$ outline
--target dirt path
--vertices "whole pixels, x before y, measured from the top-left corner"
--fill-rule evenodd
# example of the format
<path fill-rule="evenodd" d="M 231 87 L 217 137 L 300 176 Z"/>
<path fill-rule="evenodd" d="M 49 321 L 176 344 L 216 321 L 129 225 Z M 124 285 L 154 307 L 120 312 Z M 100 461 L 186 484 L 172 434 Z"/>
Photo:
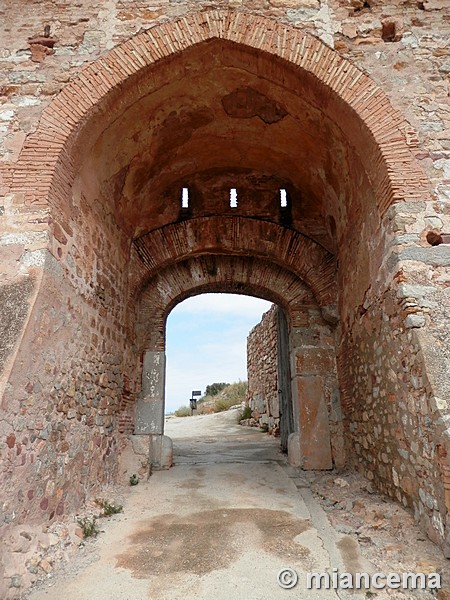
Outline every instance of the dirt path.
<path fill-rule="evenodd" d="M 176 466 L 168 471 L 154 473 L 149 481 L 127 489 L 124 512 L 105 521 L 104 532 L 93 542 L 88 542 L 67 565 L 28 596 L 29 600 L 171 600 L 186 599 L 241 600 L 351 598 L 357 600 L 368 597 L 364 592 L 350 594 L 345 590 L 306 590 L 306 572 L 338 568 L 339 572 L 374 571 L 400 572 L 417 567 L 419 559 L 426 562 L 429 569 L 448 568 L 448 564 L 408 521 L 409 531 L 418 538 L 420 557 L 405 548 L 398 548 L 399 539 L 385 516 L 386 525 L 375 527 L 369 523 L 355 525 L 355 492 L 365 502 L 360 480 L 349 476 L 345 478 L 332 474 L 305 474 L 289 467 L 278 450 L 278 441 L 256 430 L 239 427 L 232 412 L 181 419 L 169 418 L 166 431 L 174 440 Z M 299 576 L 298 586 L 291 590 L 282 589 L 277 582 L 277 574 L 285 567 L 295 568 Z M 428 592 L 391 592 L 377 592 L 376 598 L 433 598 Z M 384 503 L 394 512 L 401 509 L 373 494 L 370 501 Z M 388 545 L 389 541 L 397 547 L 397 555 L 378 551 Z M 323 497 L 319 503 L 312 491 Z M 364 530 L 365 525 L 371 532 L 371 538 Z"/>

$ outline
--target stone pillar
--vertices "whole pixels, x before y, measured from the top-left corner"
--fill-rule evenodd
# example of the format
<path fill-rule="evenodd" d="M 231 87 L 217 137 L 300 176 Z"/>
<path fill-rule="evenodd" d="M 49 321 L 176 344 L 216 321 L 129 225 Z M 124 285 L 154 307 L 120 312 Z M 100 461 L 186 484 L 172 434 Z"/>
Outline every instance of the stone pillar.
<path fill-rule="evenodd" d="M 173 444 L 170 437 L 163 435 L 150 435 L 149 454 L 149 464 L 152 470 L 160 470 L 169 469 L 173 463 Z"/>
<path fill-rule="evenodd" d="M 325 384 L 324 375 L 334 369 L 332 351 L 320 348 L 297 348 L 295 354 L 295 385 L 299 408 L 299 439 L 302 468 L 309 470 L 319 469 L 320 470 L 331 469 L 333 466 L 328 408 L 325 396 Z"/>
<path fill-rule="evenodd" d="M 164 404 L 165 382 L 165 352 L 146 351 L 143 358 L 142 390 L 137 402 L 135 424 L 135 435 L 149 435 L 149 464 L 151 469 L 169 468 L 172 463 L 172 441 L 164 435 Z"/>

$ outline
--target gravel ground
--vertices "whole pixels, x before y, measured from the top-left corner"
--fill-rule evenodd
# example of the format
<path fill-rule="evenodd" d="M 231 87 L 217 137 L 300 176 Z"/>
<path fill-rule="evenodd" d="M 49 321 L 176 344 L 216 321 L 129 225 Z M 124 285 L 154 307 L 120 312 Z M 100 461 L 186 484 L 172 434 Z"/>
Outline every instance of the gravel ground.
<path fill-rule="evenodd" d="M 415 526 L 409 513 L 396 504 L 374 493 L 367 481 L 351 473 L 305 472 L 290 467 L 278 449 L 279 441 L 253 428 L 239 427 L 236 422 L 237 410 L 224 413 L 166 420 L 166 432 L 174 441 L 175 466 L 170 471 L 155 472 L 149 480 L 136 486 L 111 490 L 111 498 L 124 503 L 124 512 L 101 521 L 102 533 L 92 541 L 85 540 L 47 575 L 46 579 L 23 597 L 29 600 L 176 600 L 180 599 L 255 600 L 298 598 L 325 600 L 332 598 L 359 600 L 368 597 L 398 599 L 433 599 L 435 595 L 423 590 L 391 590 L 364 592 L 306 589 L 306 573 L 330 571 L 401 573 L 409 571 L 425 573 L 439 571 L 448 576 L 449 563 Z M 282 589 L 277 582 L 277 574 L 285 567 L 293 568 L 299 576 L 298 586 L 291 590 Z M 447 592 L 441 591 L 439 597 L 448 600 Z"/>

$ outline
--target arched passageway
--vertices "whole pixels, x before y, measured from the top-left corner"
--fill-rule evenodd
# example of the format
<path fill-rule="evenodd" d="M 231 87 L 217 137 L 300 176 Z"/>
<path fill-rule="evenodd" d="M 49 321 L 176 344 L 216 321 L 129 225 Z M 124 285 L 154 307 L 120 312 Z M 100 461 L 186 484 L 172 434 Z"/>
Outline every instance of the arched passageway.
<path fill-rule="evenodd" d="M 408 377 L 397 377 L 408 354 L 411 368 L 420 370 L 423 360 L 398 306 L 399 260 L 390 246 L 394 232 L 389 207 L 398 202 L 414 202 L 428 197 L 428 188 L 406 141 L 407 125 L 368 77 L 315 38 L 270 20 L 236 12 L 205 11 L 144 31 L 86 68 L 45 111 L 37 131 L 30 135 L 11 178 L 11 188 L 24 194 L 28 201 L 48 207 L 50 241 L 44 259 L 36 266 L 34 307 L 8 375 L 11 384 L 3 403 L 19 402 L 13 391 L 31 386 L 35 397 L 26 414 L 39 420 L 40 479 L 23 491 L 14 475 L 8 487 L 22 517 L 48 511 L 50 519 L 79 503 L 96 483 L 115 477 L 118 454 L 125 443 L 123 435 L 136 420 L 139 434 L 161 434 L 163 397 L 146 386 L 148 370 L 143 355 L 161 363 L 164 346 L 164 322 L 169 310 L 181 299 L 203 291 L 239 291 L 263 296 L 285 307 L 289 320 L 294 401 L 328 420 L 331 397 L 343 416 L 332 432 L 327 466 L 344 463 L 343 441 L 351 451 L 352 462 L 383 490 L 406 504 L 419 507 L 419 488 L 435 497 L 437 508 L 420 514 L 431 535 L 444 545 L 449 495 L 445 488 L 448 471 L 447 444 L 439 436 L 437 410 L 429 423 L 407 406 L 414 386 Z M 298 436 L 303 467 L 316 468 L 319 448 L 312 419 L 309 431 Z M 402 453 L 412 435 L 426 454 L 431 468 L 421 475 Z M 311 323 L 324 328 L 325 349 L 317 344 Z M 142 405 L 160 408 L 143 418 Z M 26 355 L 30 343 L 35 348 L 36 362 Z M 34 467 L 29 465 L 30 481 L 37 481 Z M 50 340 L 42 334 L 43 327 L 53 332 Z M 416 431 L 425 427 L 426 435 L 419 439 Z M 46 402 L 46 417 L 38 416 Z"/>
<path fill-rule="evenodd" d="M 170 310 L 186 297 L 206 292 L 230 292 L 256 295 L 276 303 L 285 310 L 287 321 L 283 343 L 286 347 L 284 358 L 289 364 L 289 391 L 289 403 L 293 402 L 295 421 L 287 434 L 298 432 L 302 467 L 312 469 L 324 469 L 345 463 L 341 412 L 337 407 L 339 397 L 332 326 L 324 318 L 312 292 L 295 274 L 269 261 L 252 256 L 239 257 L 226 255 L 208 254 L 191 258 L 157 271 L 142 294 L 139 312 L 138 343 L 144 356 L 141 394 L 137 403 L 135 432 L 145 434 L 162 434 L 164 408 L 163 385 L 165 365 L 165 322 Z M 124 422 L 129 405 L 124 405 Z M 300 418 L 299 404 L 304 418 Z M 303 335 L 303 330 L 308 330 L 308 336 Z"/>

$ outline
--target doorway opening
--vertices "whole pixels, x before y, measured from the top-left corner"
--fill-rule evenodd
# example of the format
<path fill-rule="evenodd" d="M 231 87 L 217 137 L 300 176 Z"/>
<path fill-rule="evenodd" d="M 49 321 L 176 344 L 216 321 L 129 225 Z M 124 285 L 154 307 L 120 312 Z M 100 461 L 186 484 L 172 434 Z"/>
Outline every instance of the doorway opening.
<path fill-rule="evenodd" d="M 248 296 L 220 293 L 206 293 L 186 299 L 175 307 L 168 316 L 166 324 L 166 354 L 167 358 L 166 377 L 165 415 L 172 414 L 180 408 L 188 408 L 193 391 L 201 391 L 201 397 L 205 398 L 207 389 L 218 383 L 231 384 L 247 380 L 247 337 L 251 329 L 260 322 L 262 315 L 271 308 L 271 303 L 262 299 Z"/>
<path fill-rule="evenodd" d="M 165 431 L 173 439 L 175 464 L 208 461 L 236 460 L 235 449 L 227 447 L 227 426 L 233 429 L 238 424 L 255 428 L 252 433 L 242 430 L 242 448 L 238 449 L 239 460 L 260 460 L 263 438 L 254 435 L 256 431 L 273 435 L 265 450 L 277 448 L 287 453 L 289 435 L 298 430 L 298 411 L 293 407 L 291 386 L 289 321 L 284 311 L 274 303 L 252 296 L 224 293 L 206 293 L 183 300 L 170 313 L 166 322 Z M 192 445 L 192 437 L 198 429 L 201 440 Z M 208 439 L 204 439 L 205 419 L 207 420 Z"/>

